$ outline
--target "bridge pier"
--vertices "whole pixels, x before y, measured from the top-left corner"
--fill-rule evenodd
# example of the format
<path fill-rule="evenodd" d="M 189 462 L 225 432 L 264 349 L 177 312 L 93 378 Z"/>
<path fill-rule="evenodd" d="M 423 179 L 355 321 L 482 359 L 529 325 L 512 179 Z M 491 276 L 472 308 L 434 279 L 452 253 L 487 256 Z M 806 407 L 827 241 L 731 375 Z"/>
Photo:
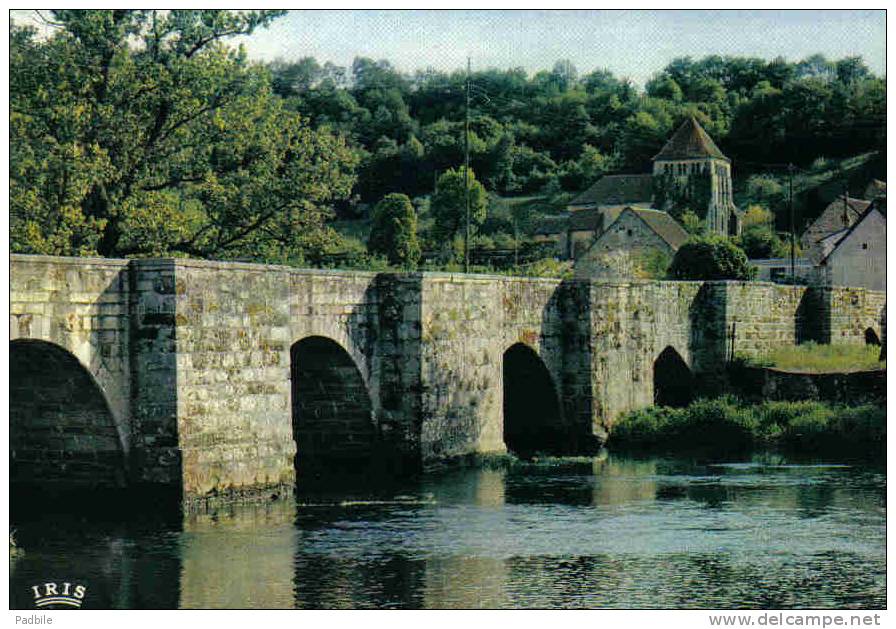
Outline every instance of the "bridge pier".
<path fill-rule="evenodd" d="M 11 262 L 11 341 L 48 343 L 67 358 L 50 369 L 84 369 L 106 407 L 118 438 L 129 484 L 168 487 L 189 504 L 225 497 L 272 496 L 291 492 L 303 461 L 318 458 L 328 474 L 327 458 L 355 452 L 351 459 L 392 459 L 392 467 L 413 471 L 448 459 L 515 448 L 514 435 L 531 429 L 505 424 L 506 407 L 513 407 L 522 385 L 551 400 L 532 424 L 549 436 L 552 448 L 574 452 L 600 440 L 619 413 L 654 403 L 656 362 L 672 351 L 700 382 L 711 382 L 730 356 L 730 330 L 736 326 L 735 351 L 756 355 L 771 347 L 800 341 L 809 330 L 837 343 L 864 343 L 868 328 L 879 336 L 885 294 L 861 289 L 820 289 L 737 282 L 597 282 L 431 273 L 385 274 L 312 270 L 250 264 L 167 259 L 123 261 L 14 255 Z M 100 430 L 65 422 L 63 411 L 53 426 L 62 435 L 80 431 L 85 442 L 100 438 Z M 44 417 L 20 403 L 10 421 L 25 428 Z M 78 442 L 70 437 L 46 442 L 47 457 L 70 455 L 66 445 Z"/>

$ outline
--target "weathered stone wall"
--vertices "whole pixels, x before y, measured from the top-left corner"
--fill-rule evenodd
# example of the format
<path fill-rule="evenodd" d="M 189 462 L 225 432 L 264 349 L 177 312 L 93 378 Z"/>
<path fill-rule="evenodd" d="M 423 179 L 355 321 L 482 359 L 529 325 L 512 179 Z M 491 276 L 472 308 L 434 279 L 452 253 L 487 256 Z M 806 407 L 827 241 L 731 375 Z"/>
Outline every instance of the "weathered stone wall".
<path fill-rule="evenodd" d="M 622 412 L 653 404 L 653 363 L 666 347 L 671 346 L 693 370 L 699 371 L 719 360 L 720 325 L 715 298 L 708 290 L 711 286 L 696 282 L 647 282 L 590 283 L 591 368 L 592 396 L 594 407 L 592 417 L 595 434 L 603 435 L 608 427 Z"/>
<path fill-rule="evenodd" d="M 294 458 L 303 451 L 292 425 L 290 348 L 303 338 L 324 337 L 346 352 L 364 385 L 345 384 L 344 395 L 370 395 L 369 411 L 378 449 L 398 455 L 404 469 L 466 454 L 504 451 L 503 354 L 517 343 L 529 348 L 542 361 L 560 405 L 559 431 L 573 449 L 601 436 L 622 411 L 653 404 L 653 361 L 670 346 L 691 369 L 707 392 L 717 385 L 731 352 L 729 333 L 736 327 L 733 351 L 753 355 L 810 338 L 837 343 L 862 343 L 869 326 L 880 337 L 885 295 L 864 289 L 791 287 L 759 283 L 719 282 L 599 282 L 442 274 L 381 274 L 306 270 L 250 264 L 172 260 L 120 261 L 12 256 L 10 338 L 48 341 L 71 353 L 92 376 L 109 405 L 125 453 L 129 454 L 133 480 L 178 487 L 187 499 L 262 490 L 270 493 L 289 491 L 295 482 Z"/>
<path fill-rule="evenodd" d="M 122 450 L 127 454 L 131 445 L 131 404 L 129 350 L 129 291 L 126 261 L 101 259 L 13 255 L 11 259 L 10 286 L 10 340 L 29 339 L 52 343 L 71 353 L 90 374 L 105 397 L 115 422 Z M 10 368 L 16 370 L 16 355 L 12 351 Z"/>
<path fill-rule="evenodd" d="M 131 263 L 129 276 L 130 296 L 130 308 L 132 423 L 134 438 L 132 465 L 133 478 L 136 482 L 168 486 L 180 491 L 182 487 L 182 453 L 179 442 L 178 405 L 180 394 L 178 384 L 178 351 L 175 325 L 176 307 L 175 282 L 175 266 L 172 260 L 141 260 Z"/>
<path fill-rule="evenodd" d="M 591 421 L 589 361 L 581 357 L 588 356 L 586 295 L 581 284 L 563 283 L 559 280 L 437 274 L 425 274 L 422 280 L 422 410 L 421 455 L 425 462 L 476 452 L 502 452 L 506 450 L 503 438 L 503 384 L 502 361 L 505 352 L 517 342 L 528 346 L 540 357 L 549 373 L 561 407 L 562 430 L 574 440 L 587 434 Z"/>
<path fill-rule="evenodd" d="M 726 282 L 717 286 L 724 304 L 726 329 L 730 332 L 734 325 L 734 353 L 749 356 L 757 356 L 784 345 L 793 345 L 811 335 L 806 330 L 816 321 L 814 309 L 815 302 L 810 289 L 804 286 L 791 286 L 754 282 Z"/>
<path fill-rule="evenodd" d="M 284 268 L 188 261 L 177 261 L 174 266 L 174 290 L 176 297 L 174 322 L 177 350 L 177 418 L 184 493 L 191 498 L 210 494 L 237 493 L 247 489 L 290 487 L 294 483 L 293 460 L 295 449 L 291 428 L 289 396 L 290 277 Z"/>
<path fill-rule="evenodd" d="M 735 385 L 739 395 L 745 399 L 760 402 L 766 400 L 782 400 L 786 401 L 807 400 L 820 400 L 835 404 L 857 405 L 866 404 L 876 404 L 884 407 L 886 400 L 886 371 L 882 369 L 844 373 L 800 373 L 760 367 L 739 368 Z"/>
<path fill-rule="evenodd" d="M 874 330 L 879 339 L 883 337 L 883 321 L 886 302 L 886 293 L 863 288 L 841 287 L 819 288 L 823 295 L 823 316 L 820 326 L 823 331 L 823 342 L 834 344 L 863 344 L 865 340 L 864 331 L 869 328 Z"/>

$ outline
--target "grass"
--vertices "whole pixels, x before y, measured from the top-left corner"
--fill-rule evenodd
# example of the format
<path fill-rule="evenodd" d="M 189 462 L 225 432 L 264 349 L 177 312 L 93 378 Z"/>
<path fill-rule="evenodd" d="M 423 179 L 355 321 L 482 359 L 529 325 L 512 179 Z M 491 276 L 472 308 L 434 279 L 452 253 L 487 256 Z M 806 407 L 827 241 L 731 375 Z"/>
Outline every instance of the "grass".
<path fill-rule="evenodd" d="M 876 345 L 833 345 L 809 342 L 794 346 L 782 346 L 765 355 L 755 359 L 745 359 L 747 364 L 777 368 L 782 370 L 817 373 L 828 372 L 846 372 L 882 369 L 886 367 L 886 361 L 879 361 L 880 347 Z"/>
<path fill-rule="evenodd" d="M 611 449 L 659 451 L 711 451 L 718 454 L 744 452 L 759 448 L 778 448 L 803 454 L 818 454 L 842 456 L 883 457 L 886 444 L 886 409 L 871 405 L 852 407 L 836 406 L 814 401 L 787 402 L 771 401 L 756 405 L 745 405 L 730 396 L 716 399 L 699 400 L 684 408 L 652 407 L 630 412 L 621 417 L 611 430 L 608 444 Z"/>
<path fill-rule="evenodd" d="M 339 220 L 331 222 L 330 226 L 342 235 L 346 237 L 355 239 L 362 243 L 366 243 L 369 237 L 372 220 L 367 218 L 351 220 Z"/>

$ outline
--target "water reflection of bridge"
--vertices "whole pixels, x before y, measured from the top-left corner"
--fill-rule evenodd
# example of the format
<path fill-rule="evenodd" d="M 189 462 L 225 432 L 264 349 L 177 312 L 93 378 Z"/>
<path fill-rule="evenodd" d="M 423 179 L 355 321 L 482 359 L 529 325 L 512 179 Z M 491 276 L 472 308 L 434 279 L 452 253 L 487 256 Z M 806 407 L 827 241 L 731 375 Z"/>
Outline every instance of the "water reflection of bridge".
<path fill-rule="evenodd" d="M 792 552 L 801 552 L 803 542 L 778 540 L 755 516 L 759 512 L 786 527 L 831 527 L 831 513 L 879 514 L 885 496 L 859 477 L 860 484 L 818 482 L 825 475 L 813 468 L 712 468 L 684 461 L 619 459 L 613 456 L 588 462 L 580 460 L 505 469 L 466 469 L 430 476 L 369 500 L 342 501 L 317 495 L 185 516 L 175 529 L 145 527 L 110 534 L 48 560 L 45 552 L 28 553 L 11 564 L 14 594 L 49 569 L 64 575 L 74 570 L 89 580 L 91 607 L 282 608 L 460 608 L 648 606 L 666 607 L 723 605 L 738 596 L 764 604 L 798 601 L 766 579 L 761 562 L 744 560 L 738 553 L 755 543 L 757 555 L 775 551 L 775 544 L 793 544 Z M 823 560 L 798 557 L 799 572 L 838 579 Z M 686 599 L 692 591 L 708 592 L 706 601 Z M 717 552 L 719 543 L 730 545 L 726 553 Z"/>

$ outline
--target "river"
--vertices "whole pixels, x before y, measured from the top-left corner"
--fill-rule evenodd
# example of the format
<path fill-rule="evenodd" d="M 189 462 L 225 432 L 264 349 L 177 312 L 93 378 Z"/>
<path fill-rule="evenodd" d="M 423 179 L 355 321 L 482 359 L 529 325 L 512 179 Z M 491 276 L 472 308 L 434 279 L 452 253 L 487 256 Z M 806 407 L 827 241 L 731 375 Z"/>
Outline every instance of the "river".
<path fill-rule="evenodd" d="M 49 513 L 16 522 L 15 504 L 12 511 L 17 540 L 25 554 L 11 559 L 11 607 L 34 609 L 32 586 L 50 581 L 85 584 L 84 608 L 880 608 L 885 607 L 885 469 L 880 465 L 827 463 L 795 464 L 768 454 L 745 461 L 707 463 L 683 459 L 631 458 L 611 455 L 587 459 L 548 460 L 541 463 L 455 469 L 396 484 L 343 483 L 308 490 L 291 499 L 263 505 L 228 506 L 211 513 L 186 515 L 173 521 L 146 515 L 124 518 L 66 516 Z"/>

